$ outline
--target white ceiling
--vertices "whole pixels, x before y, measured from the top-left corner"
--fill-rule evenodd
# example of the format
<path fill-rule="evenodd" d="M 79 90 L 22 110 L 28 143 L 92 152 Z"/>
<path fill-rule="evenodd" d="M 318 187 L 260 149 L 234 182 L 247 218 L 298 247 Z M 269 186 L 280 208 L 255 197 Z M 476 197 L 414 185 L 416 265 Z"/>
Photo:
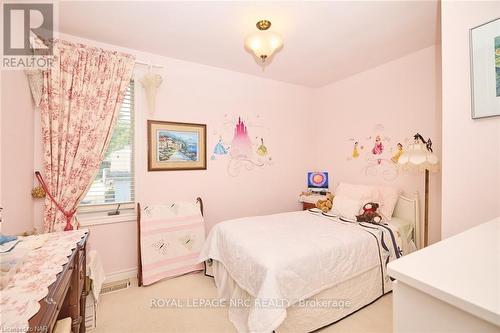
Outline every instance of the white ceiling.
<path fill-rule="evenodd" d="M 392 1 L 264 2 L 214 2 L 210 1 L 190 2 L 127 2 L 61 1 L 59 7 L 61 32 L 178 59 L 195 62 L 291 83 L 315 87 L 321 86 L 376 66 L 436 43 L 438 24 L 438 6 L 435 0 L 425 1 Z M 284 47 L 263 72 L 243 46 L 244 37 L 255 30 L 255 22 L 263 18 L 271 20 L 273 30 L 281 34 L 285 42 Z"/>

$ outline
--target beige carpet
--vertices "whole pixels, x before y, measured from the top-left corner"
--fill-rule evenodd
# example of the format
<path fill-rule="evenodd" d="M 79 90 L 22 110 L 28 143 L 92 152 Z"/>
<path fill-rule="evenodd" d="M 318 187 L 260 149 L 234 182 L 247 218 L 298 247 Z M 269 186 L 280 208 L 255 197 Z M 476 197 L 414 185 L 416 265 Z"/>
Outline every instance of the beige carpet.
<path fill-rule="evenodd" d="M 157 283 L 151 286 L 139 288 L 134 280 L 134 285 L 128 289 L 102 295 L 97 315 L 97 328 L 91 332 L 99 333 L 132 332 L 136 333 L 171 332 L 196 333 L 212 333 L 237 332 L 227 318 L 227 309 L 223 307 L 213 308 L 185 307 L 193 304 L 191 299 L 215 299 L 217 295 L 215 286 L 212 279 L 205 276 L 201 273 L 187 275 Z M 387 333 L 392 331 L 392 294 L 388 294 L 370 305 L 335 324 L 322 329 L 320 333 L 333 333 L 346 332 L 350 333 L 373 332 Z M 164 299 L 176 299 L 178 304 L 184 302 L 184 308 L 176 308 L 168 307 L 160 300 Z M 152 302 L 164 307 L 152 308 Z"/>

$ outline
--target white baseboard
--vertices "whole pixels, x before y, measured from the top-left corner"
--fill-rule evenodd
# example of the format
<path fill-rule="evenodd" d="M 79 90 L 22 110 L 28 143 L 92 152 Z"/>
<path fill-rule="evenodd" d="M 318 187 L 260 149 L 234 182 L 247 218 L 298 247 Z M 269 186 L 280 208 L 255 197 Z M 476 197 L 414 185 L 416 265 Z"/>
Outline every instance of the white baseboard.
<path fill-rule="evenodd" d="M 104 283 L 108 283 L 116 281 L 134 278 L 138 277 L 137 276 L 137 268 L 130 268 L 130 269 L 118 271 L 106 274 L 106 278 L 104 282 Z"/>

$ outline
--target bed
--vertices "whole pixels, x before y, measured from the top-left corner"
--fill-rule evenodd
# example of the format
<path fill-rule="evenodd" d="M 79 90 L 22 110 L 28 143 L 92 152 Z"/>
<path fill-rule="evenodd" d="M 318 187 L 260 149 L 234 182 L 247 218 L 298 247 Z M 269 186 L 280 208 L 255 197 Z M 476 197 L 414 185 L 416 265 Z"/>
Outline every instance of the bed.
<path fill-rule="evenodd" d="M 239 332 L 310 332 L 335 322 L 371 303 L 392 290 L 392 283 L 385 270 L 388 262 L 412 251 L 420 245 L 417 200 L 400 196 L 396 205 L 392 220 L 382 225 L 347 222 L 318 213 L 303 211 L 236 219 L 217 224 L 210 232 L 200 255 L 200 261 L 206 261 L 206 274 L 213 277 L 218 290 L 218 296 L 226 301 L 230 320 Z"/>

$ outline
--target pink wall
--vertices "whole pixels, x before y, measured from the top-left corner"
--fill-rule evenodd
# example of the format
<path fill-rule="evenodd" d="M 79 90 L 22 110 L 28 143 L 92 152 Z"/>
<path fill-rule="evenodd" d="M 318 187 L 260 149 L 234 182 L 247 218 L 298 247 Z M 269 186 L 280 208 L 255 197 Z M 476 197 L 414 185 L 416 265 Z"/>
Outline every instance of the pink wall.
<path fill-rule="evenodd" d="M 1 127 L 0 131 L 1 139 L 1 172 L 0 177 L 1 205 L 3 209 L 3 222 L 1 228 L 2 233 L 14 233 L 32 230 L 34 211 L 31 196 L 34 157 L 33 152 L 34 124 L 34 116 L 33 105 L 27 81 L 22 71 L 2 71 L 1 76 Z"/>
<path fill-rule="evenodd" d="M 137 66 L 134 75 L 136 79 L 135 160 L 135 175 L 136 201 L 141 202 L 163 202 L 194 199 L 198 195 L 204 199 L 206 222 L 209 227 L 222 220 L 244 216 L 274 213 L 299 209 L 298 194 L 304 189 L 306 165 L 312 154 L 305 138 L 310 137 L 308 122 L 308 113 L 312 98 L 312 89 L 225 70 L 126 49 L 69 36 L 62 36 L 69 40 L 81 41 L 110 49 L 120 49 L 134 54 L 140 59 L 163 65 L 164 69 L 156 70 L 164 76 L 164 82 L 158 91 L 156 112 L 154 116 L 149 116 L 139 80 L 148 67 Z M 41 168 L 39 114 L 33 111 L 27 83 L 22 72 L 14 72 L 2 77 L 3 91 L 2 112 L 9 112 L 9 116 L 3 118 L 2 125 L 7 131 L 2 131 L 2 142 L 21 142 L 2 150 L 4 165 L 2 171 L 3 204 L 7 211 L 5 215 L 5 232 L 21 232 L 31 228 L 33 219 L 37 228 L 42 229 L 41 209 L 42 201 L 38 200 L 34 203 L 30 196 L 33 179 L 33 170 Z M 208 169 L 204 171 L 147 172 L 147 119 L 201 123 L 207 124 Z M 240 116 L 245 120 L 255 121 L 255 115 L 260 114 L 260 124 L 267 129 L 259 133 L 265 137 L 265 143 L 273 158 L 273 164 L 250 171 L 242 170 L 240 176 L 234 177 L 227 175 L 227 159 L 210 160 L 211 153 L 219 138 L 214 132 L 223 126 L 226 113 L 230 118 Z M 133 269 L 136 264 L 135 221 L 112 224 L 91 226 L 91 246 L 100 252 L 107 273 Z M 257 135 L 254 129 L 250 126 L 250 135 Z M 112 246 L 108 246 L 110 238 L 116 239 Z M 15 195 L 4 196 L 15 191 Z"/>
<path fill-rule="evenodd" d="M 365 168 L 368 161 L 362 156 L 356 159 L 347 160 L 352 154 L 354 142 L 348 139 L 354 138 L 363 142 L 367 137 L 377 134 L 391 138 L 391 142 L 384 142 L 385 149 L 389 149 L 405 138 L 411 138 L 417 132 L 433 140 L 435 151 L 439 157 L 441 149 L 440 108 L 438 102 L 440 93 L 439 80 L 440 68 L 438 47 L 429 47 L 396 60 L 329 85 L 318 90 L 317 95 L 318 104 L 317 125 L 316 130 L 319 136 L 316 142 L 324 148 L 317 150 L 315 168 L 329 170 L 335 183 L 342 181 L 365 184 L 385 184 L 401 188 L 409 195 L 413 195 L 417 189 L 421 195 L 424 191 L 424 174 L 403 173 L 393 180 L 386 179 L 382 174 L 383 170 L 393 170 L 383 166 L 369 169 L 367 176 Z M 434 242 L 440 240 L 440 173 L 431 174 L 430 213 L 430 241 Z M 374 130 L 377 124 L 383 125 L 383 130 Z M 373 147 L 371 141 L 365 150 Z M 420 195 L 421 207 L 424 198 Z"/>
<path fill-rule="evenodd" d="M 500 215 L 500 117 L 472 120 L 471 115 L 471 99 L 469 55 L 469 29 L 498 17 L 500 12 L 500 1 L 442 1 L 442 42 L 443 76 L 443 190 L 442 215 L 442 236 L 448 237 Z"/>
<path fill-rule="evenodd" d="M 339 180 L 378 183 L 380 179 L 364 177 L 344 159 L 351 152 L 347 139 L 356 133 L 368 132 L 376 123 L 383 123 L 391 137 L 407 136 L 418 130 L 433 138 L 438 152 L 440 147 L 440 118 L 437 106 L 436 48 L 432 47 L 328 86 L 318 90 L 259 78 L 252 76 L 85 40 L 70 36 L 61 36 L 66 39 L 80 41 L 107 48 L 119 49 L 133 53 L 140 59 L 163 65 L 164 82 L 158 94 L 156 114 L 152 117 L 148 115 L 142 89 L 136 79 L 136 120 L 135 124 L 136 158 L 136 199 L 140 202 L 152 202 L 191 199 L 196 196 L 204 197 L 207 223 L 210 227 L 218 222 L 235 217 L 298 210 L 297 195 L 305 187 L 304 173 L 310 169 L 330 169 L 335 182 Z M 220 159 L 213 161 L 208 159 L 208 171 L 147 172 L 146 119 L 207 123 L 209 155 L 219 137 L 213 131 L 221 127 L 225 114 L 251 119 L 256 113 L 260 114 L 268 133 L 265 141 L 273 157 L 274 165 L 242 173 L 238 178 L 227 175 L 227 161 Z M 41 227 L 41 201 L 33 202 L 29 194 L 33 183 L 33 170 L 40 168 L 40 145 L 38 113 L 33 111 L 27 83 L 22 72 L 2 73 L 2 171 L 1 185 L 3 205 L 6 209 L 4 231 L 19 232 L 31 229 L 33 218 L 37 227 Z M 136 265 L 135 221 L 112 224 L 91 226 L 91 246 L 100 252 L 107 273 L 132 270 Z M 439 196 L 439 175 L 433 175 L 431 181 L 433 187 L 432 240 L 439 239 L 438 202 Z M 423 175 L 400 177 L 397 183 L 410 193 L 422 188 Z M 147 67 L 137 66 L 134 77 L 140 78 Z"/>

